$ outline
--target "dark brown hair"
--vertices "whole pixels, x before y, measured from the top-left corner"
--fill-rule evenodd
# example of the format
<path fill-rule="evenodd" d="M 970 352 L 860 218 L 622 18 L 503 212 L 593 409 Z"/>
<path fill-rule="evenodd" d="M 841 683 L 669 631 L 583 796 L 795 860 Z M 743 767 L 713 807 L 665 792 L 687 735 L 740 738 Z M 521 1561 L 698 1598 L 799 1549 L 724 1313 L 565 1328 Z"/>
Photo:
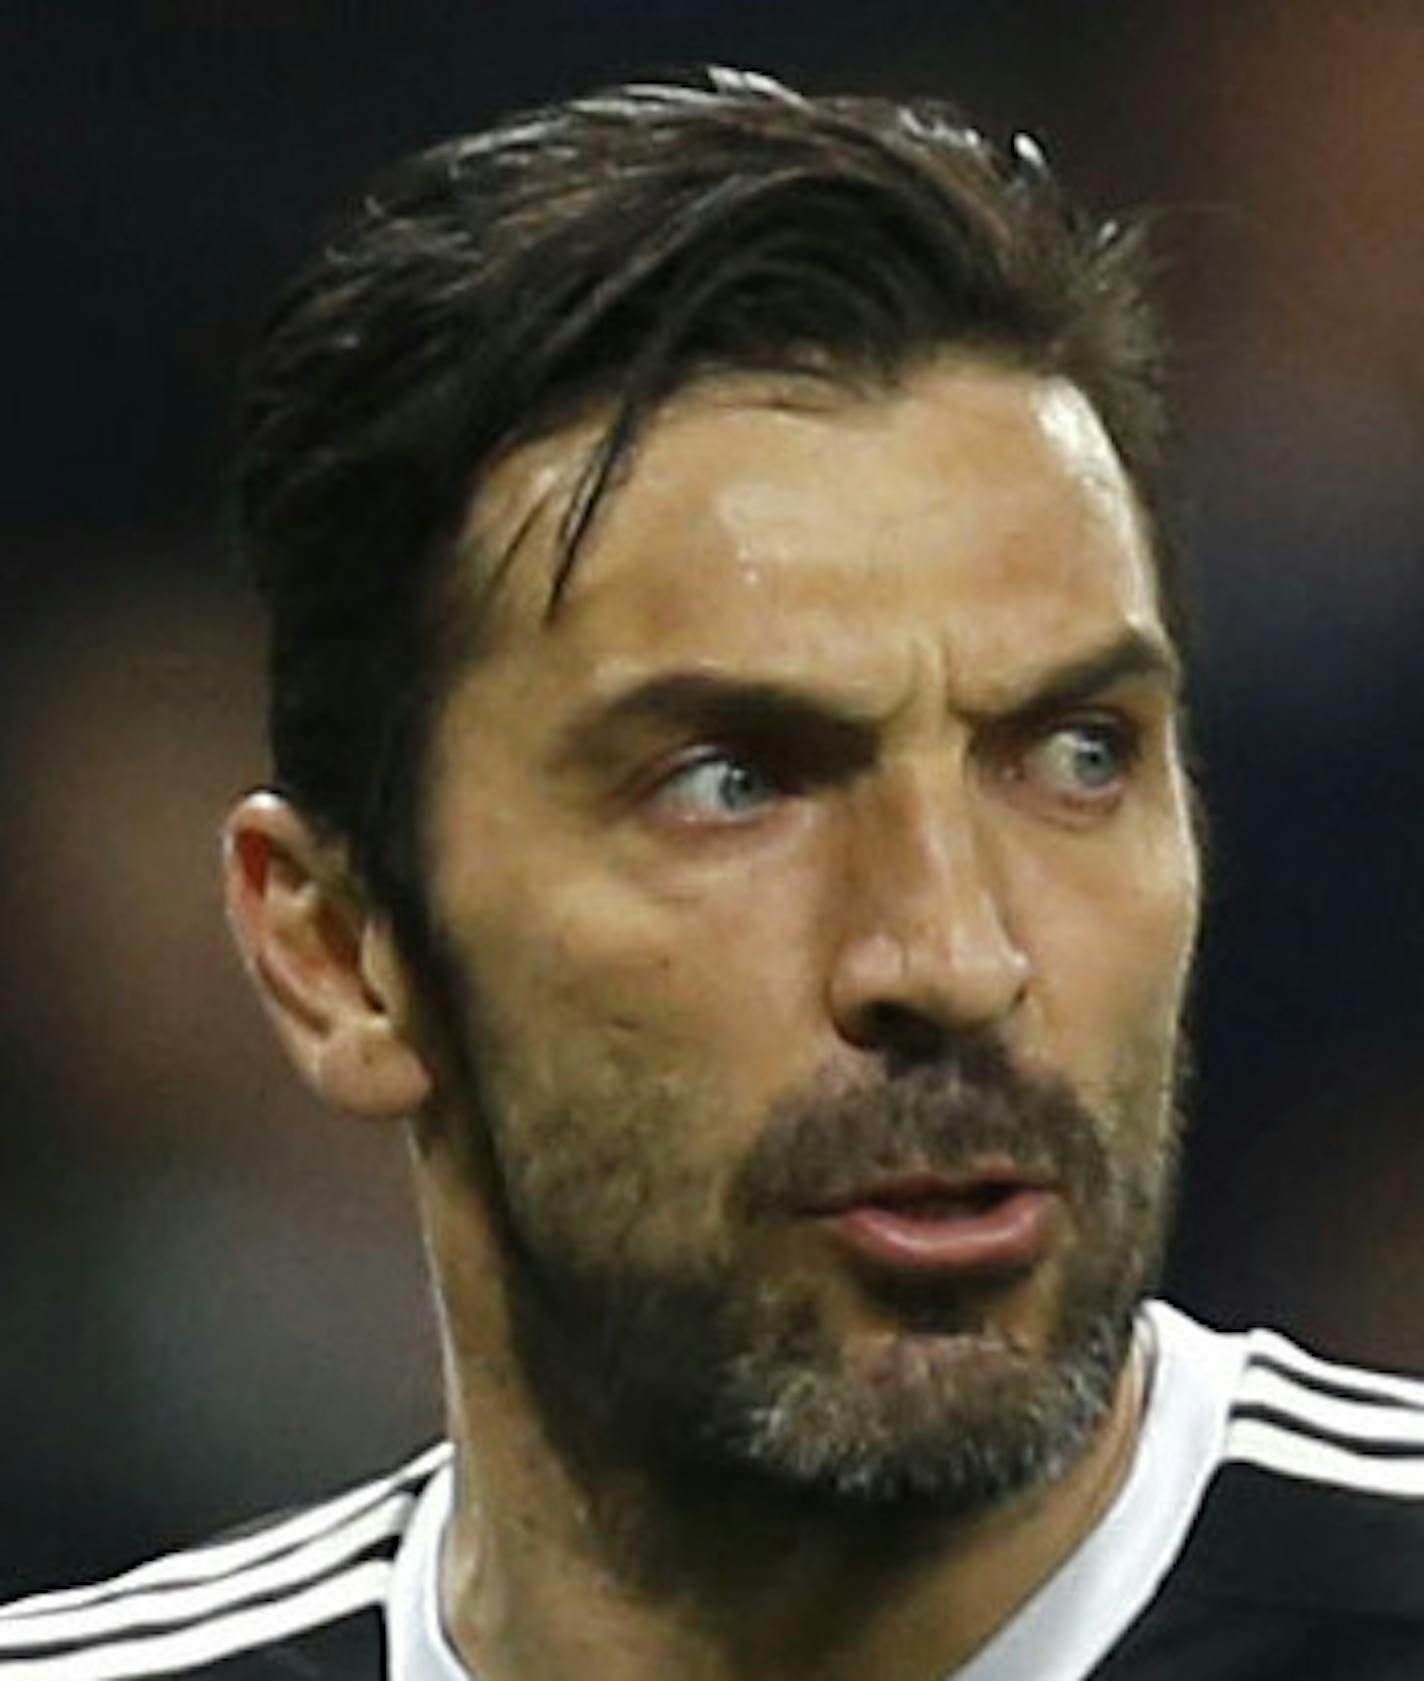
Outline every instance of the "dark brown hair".
<path fill-rule="evenodd" d="M 457 545 L 483 476 L 497 456 L 603 402 L 611 415 L 568 512 L 548 600 L 552 613 L 590 523 L 661 401 L 698 378 L 729 370 L 803 374 L 852 390 L 887 391 L 923 360 L 955 348 L 1077 382 L 1099 411 L 1151 519 L 1159 496 L 1159 346 L 1144 296 L 1142 242 L 1136 231 L 1094 221 L 1066 200 L 1026 136 L 995 148 L 943 102 L 804 97 L 762 76 L 715 70 L 690 85 L 628 86 L 525 114 L 423 153 L 377 184 L 350 223 L 296 282 L 270 324 L 253 365 L 237 472 L 239 535 L 270 612 L 271 743 L 278 784 L 317 822 L 347 841 L 355 868 L 408 938 L 422 930 L 420 823 L 424 742 L 457 645 L 469 649 L 477 624 L 449 636 L 452 567 L 490 563 Z M 1176 584 L 1159 555 L 1166 618 L 1179 620 Z"/>

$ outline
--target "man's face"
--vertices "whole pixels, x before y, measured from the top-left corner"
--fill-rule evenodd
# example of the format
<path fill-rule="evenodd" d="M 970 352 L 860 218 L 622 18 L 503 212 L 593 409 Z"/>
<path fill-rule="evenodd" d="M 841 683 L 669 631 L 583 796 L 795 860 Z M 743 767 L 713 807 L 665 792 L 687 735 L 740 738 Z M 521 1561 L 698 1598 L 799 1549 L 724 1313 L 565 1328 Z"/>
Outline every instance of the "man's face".
<path fill-rule="evenodd" d="M 515 1304 L 517 1355 L 541 1404 L 596 1416 L 636 1452 L 748 1470 L 806 1489 L 970 1507 L 1052 1472 L 1082 1446 L 1110 1401 L 1134 1304 L 1151 1275 L 1169 1190 L 1177 1025 L 1197 914 L 1196 858 L 1174 724 L 1174 681 L 1145 539 L 1119 465 L 1091 408 L 1072 387 L 978 364 L 938 364 L 886 398 L 800 401 L 762 380 L 727 381 L 682 397 L 651 427 L 630 480 L 610 499 L 553 620 L 544 611 L 559 513 L 594 432 L 578 428 L 523 450 L 499 467 L 474 508 L 473 536 L 486 554 L 525 531 L 497 601 L 490 648 L 459 677 L 435 730 L 428 830 L 431 916 L 444 949 L 463 1073 L 448 1077 L 440 1102 L 485 1135 L 503 1289 Z"/>

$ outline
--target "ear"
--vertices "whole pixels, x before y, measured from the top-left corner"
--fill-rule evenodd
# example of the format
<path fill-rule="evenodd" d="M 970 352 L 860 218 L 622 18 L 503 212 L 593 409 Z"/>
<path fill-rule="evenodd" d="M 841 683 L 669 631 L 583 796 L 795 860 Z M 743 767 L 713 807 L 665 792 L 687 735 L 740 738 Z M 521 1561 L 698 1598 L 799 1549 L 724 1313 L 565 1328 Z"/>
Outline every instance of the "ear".
<path fill-rule="evenodd" d="M 352 888 L 341 848 L 319 835 L 289 802 L 266 791 L 243 799 L 223 828 L 227 915 L 248 973 L 289 1055 L 318 1094 L 336 1107 L 360 1118 L 397 1119 L 416 1113 L 431 1093 L 429 1065 L 412 1037 L 413 990 L 388 926 Z"/>

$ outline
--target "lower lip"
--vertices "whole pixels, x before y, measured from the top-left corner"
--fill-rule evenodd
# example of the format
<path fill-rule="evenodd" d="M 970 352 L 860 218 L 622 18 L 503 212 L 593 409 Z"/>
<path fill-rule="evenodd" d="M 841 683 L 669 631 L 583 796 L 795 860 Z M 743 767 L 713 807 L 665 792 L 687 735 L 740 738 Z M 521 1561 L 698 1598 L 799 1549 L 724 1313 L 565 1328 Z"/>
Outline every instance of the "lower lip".
<path fill-rule="evenodd" d="M 1030 1267 L 1043 1258 L 1050 1241 L 1057 1198 L 1052 1191 L 1027 1187 L 1011 1193 L 986 1211 L 923 1216 L 888 1205 L 859 1204 L 823 1217 L 823 1223 L 836 1240 L 860 1259 L 882 1269 L 920 1274 L 1020 1270 Z"/>

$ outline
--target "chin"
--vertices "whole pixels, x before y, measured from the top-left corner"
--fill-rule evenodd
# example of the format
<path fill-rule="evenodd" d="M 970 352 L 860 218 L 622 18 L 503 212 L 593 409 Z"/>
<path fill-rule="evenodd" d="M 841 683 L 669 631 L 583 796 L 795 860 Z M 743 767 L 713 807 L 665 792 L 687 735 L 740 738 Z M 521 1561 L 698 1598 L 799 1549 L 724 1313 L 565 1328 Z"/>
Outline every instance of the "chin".
<path fill-rule="evenodd" d="M 1060 1475 L 1086 1450 L 1112 1405 L 1132 1334 L 1126 1326 L 1104 1325 L 1069 1351 L 1052 1353 L 1025 1347 L 1013 1334 L 989 1324 L 938 1331 L 895 1330 L 854 1337 L 837 1348 L 745 1354 L 730 1372 L 710 1447 L 788 1491 L 876 1509 L 913 1506 L 951 1516 L 970 1516 Z"/>

